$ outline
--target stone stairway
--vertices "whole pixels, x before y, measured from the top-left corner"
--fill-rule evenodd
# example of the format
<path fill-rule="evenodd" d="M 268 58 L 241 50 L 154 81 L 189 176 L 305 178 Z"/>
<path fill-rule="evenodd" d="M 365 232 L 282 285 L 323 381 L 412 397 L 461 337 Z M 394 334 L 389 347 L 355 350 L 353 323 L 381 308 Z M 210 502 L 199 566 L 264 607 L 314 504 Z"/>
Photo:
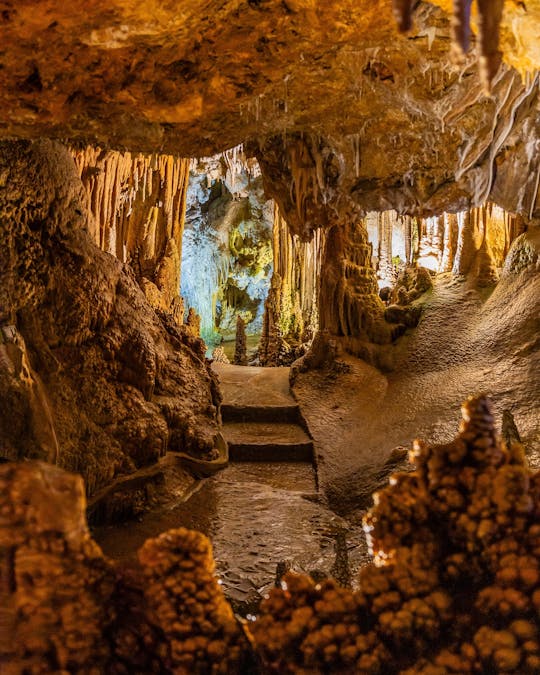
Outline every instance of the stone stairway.
<path fill-rule="evenodd" d="M 296 402 L 291 395 L 289 387 L 289 368 L 268 368 L 219 364 L 214 364 L 213 367 L 219 378 L 223 395 L 223 402 L 221 408 L 223 426 L 222 433 L 229 446 L 229 458 L 231 462 L 313 462 L 313 444 Z"/>

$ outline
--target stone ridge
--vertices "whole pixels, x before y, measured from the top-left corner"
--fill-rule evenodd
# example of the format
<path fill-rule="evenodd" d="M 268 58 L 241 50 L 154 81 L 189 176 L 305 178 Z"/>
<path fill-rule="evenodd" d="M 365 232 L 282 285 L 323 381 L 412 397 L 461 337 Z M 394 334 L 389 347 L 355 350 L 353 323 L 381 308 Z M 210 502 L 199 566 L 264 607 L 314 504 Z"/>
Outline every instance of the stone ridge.
<path fill-rule="evenodd" d="M 415 8 L 412 31 L 398 36 L 390 0 L 318 3 L 311 0 L 241 2 L 220 0 L 183 2 L 180 10 L 175 4 L 93 0 L 86 4 L 83 16 L 68 3 L 4 1 L 0 37 L 6 48 L 0 59 L 0 136 L 55 137 L 120 149 L 190 156 L 209 155 L 249 139 L 263 146 L 268 139 L 305 133 L 325 138 L 321 172 L 332 181 L 337 166 L 346 176 L 346 190 L 366 210 L 394 207 L 401 211 L 437 211 L 445 201 L 448 210 L 464 208 L 464 202 L 483 203 L 509 171 L 531 176 L 531 185 L 505 184 L 499 203 L 509 210 L 530 211 L 538 159 L 538 132 L 524 118 L 534 118 L 538 88 L 533 74 L 521 82 L 520 73 L 537 70 L 540 0 L 521 3 L 506 1 L 501 43 L 508 63 L 492 74 L 492 98 L 486 98 L 477 70 L 476 42 L 460 64 L 451 63 L 449 13 L 427 2 Z"/>

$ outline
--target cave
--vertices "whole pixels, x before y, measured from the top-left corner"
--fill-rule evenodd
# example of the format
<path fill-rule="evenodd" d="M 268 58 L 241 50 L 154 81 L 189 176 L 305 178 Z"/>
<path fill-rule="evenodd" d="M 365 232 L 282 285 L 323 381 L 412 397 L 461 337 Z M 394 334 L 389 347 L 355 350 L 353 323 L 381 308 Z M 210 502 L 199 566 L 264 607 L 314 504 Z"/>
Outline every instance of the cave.
<path fill-rule="evenodd" d="M 88 1 L 84 7 L 45 0 L 0 0 L 0 669 L 8 675 L 39 673 L 444 675 L 540 672 L 540 0 L 342 0 Z"/>
<path fill-rule="evenodd" d="M 207 347 L 208 356 L 225 362 L 234 360 L 236 325 L 239 316 L 244 323 L 246 336 L 255 353 L 261 336 L 265 300 L 268 293 L 273 264 L 272 231 L 274 212 L 273 200 L 267 199 L 264 193 L 260 169 L 256 160 L 245 156 L 241 145 L 211 158 L 201 158 L 192 163 L 188 185 L 186 215 L 182 245 L 181 280 L 180 293 L 186 307 L 192 308 L 200 318 L 199 332 Z"/>

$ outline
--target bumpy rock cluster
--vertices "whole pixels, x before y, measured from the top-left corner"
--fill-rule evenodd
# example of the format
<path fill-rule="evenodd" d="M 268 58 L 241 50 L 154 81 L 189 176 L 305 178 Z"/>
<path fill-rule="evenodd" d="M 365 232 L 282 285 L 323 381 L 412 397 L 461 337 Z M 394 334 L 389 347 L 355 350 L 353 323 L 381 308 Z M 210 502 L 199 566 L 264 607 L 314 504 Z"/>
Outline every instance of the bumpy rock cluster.
<path fill-rule="evenodd" d="M 182 529 L 172 531 L 147 541 L 139 553 L 141 568 L 122 569 L 106 559 L 90 536 L 85 519 L 85 499 L 82 479 L 46 463 L 27 462 L 0 466 L 0 671 L 9 675 L 25 673 L 107 673 L 118 675 L 133 673 L 167 673 L 188 674 L 247 673 L 249 653 L 247 640 L 213 573 L 214 565 L 209 540 L 199 533 Z"/>
<path fill-rule="evenodd" d="M 114 619 L 114 610 L 110 603 L 115 583 L 112 568 L 89 535 L 84 516 L 84 489 L 82 479 L 47 464 L 31 462 L 6 465 L 0 468 L 0 671 L 7 674 L 69 672 L 102 672 L 111 657 L 110 644 L 104 639 Z"/>
<path fill-rule="evenodd" d="M 364 520 L 375 563 L 360 570 L 360 590 L 354 593 L 337 587 L 331 581 L 317 586 L 307 577 L 285 576 L 283 589 L 273 591 L 261 607 L 261 614 L 252 629 L 256 644 L 270 672 L 281 673 L 393 673 L 435 675 L 446 673 L 538 673 L 540 668 L 538 611 L 540 607 L 540 500 L 540 477 L 527 469 L 520 444 L 506 448 L 497 438 L 488 401 L 483 397 L 470 399 L 462 407 L 463 420 L 458 438 L 448 445 L 430 446 L 415 441 L 410 458 L 417 470 L 392 477 L 389 487 L 374 496 L 375 506 Z"/>
<path fill-rule="evenodd" d="M 182 528 L 164 533 L 156 539 L 148 540 L 139 552 L 139 557 L 147 582 L 145 594 L 151 612 L 150 619 L 165 635 L 166 652 L 162 655 L 166 672 L 183 673 L 223 673 L 242 672 L 247 646 L 247 641 L 214 575 L 214 562 L 210 543 L 205 536 L 197 532 Z"/>
<path fill-rule="evenodd" d="M 84 519 L 83 481 L 45 463 L 30 462 L 0 466 L 0 661 L 9 675 L 25 672 L 134 673 L 305 673 L 436 675 L 479 673 L 514 673 L 529 675 L 540 672 L 539 616 L 540 603 L 540 474 L 528 470 L 520 443 L 505 446 L 496 435 L 488 401 L 483 396 L 466 401 L 459 437 L 450 444 L 431 446 L 415 441 L 410 456 L 416 470 L 392 476 L 389 487 L 374 495 L 375 505 L 363 521 L 375 562 L 361 569 L 359 589 L 351 592 L 330 578 L 317 585 L 310 577 L 288 573 L 262 604 L 258 618 L 245 633 L 237 622 L 215 578 L 210 542 L 201 534 L 183 529 L 173 530 L 147 542 L 139 552 L 140 570 L 126 571 L 114 567 L 91 540 Z M 254 663 L 253 649 L 262 661 Z"/>
<path fill-rule="evenodd" d="M 418 298 L 433 287 L 433 283 L 429 271 L 423 267 L 407 266 L 399 274 L 394 288 L 390 297 L 391 302 L 401 305 L 407 305 Z"/>

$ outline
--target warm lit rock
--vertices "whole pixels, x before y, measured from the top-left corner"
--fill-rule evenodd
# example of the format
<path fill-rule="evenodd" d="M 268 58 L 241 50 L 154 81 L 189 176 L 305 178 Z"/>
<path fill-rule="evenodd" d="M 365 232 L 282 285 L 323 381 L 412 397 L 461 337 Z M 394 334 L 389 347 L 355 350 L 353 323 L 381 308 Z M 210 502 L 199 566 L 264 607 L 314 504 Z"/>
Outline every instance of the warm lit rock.
<path fill-rule="evenodd" d="M 89 230 L 95 242 L 101 249 L 114 255 L 121 261 L 130 264 L 149 302 L 155 307 L 174 314 L 180 325 L 183 320 L 183 307 L 179 297 L 180 263 L 189 170 L 189 160 L 162 155 L 147 155 L 116 152 L 88 146 L 84 150 L 72 150 L 77 168 L 87 195 L 92 217 L 89 221 Z"/>
<path fill-rule="evenodd" d="M 269 673 L 416 673 L 536 672 L 540 653 L 537 602 L 540 573 L 538 561 L 538 475 L 527 470 L 520 445 L 503 446 L 495 433 L 489 401 L 482 397 L 468 399 L 463 406 L 460 434 L 454 442 L 433 447 L 415 440 L 410 456 L 417 469 L 392 476 L 388 487 L 373 496 L 375 505 L 364 520 L 375 562 L 361 569 L 359 591 L 352 593 L 329 581 L 317 585 L 308 577 L 287 573 L 280 589 L 274 589 L 262 604 L 260 616 L 250 628 L 258 650 Z"/>
<path fill-rule="evenodd" d="M 480 3 L 481 17 L 490 18 L 481 40 L 485 57 L 484 70 L 490 70 L 492 97 L 486 98 L 478 73 L 478 61 L 474 48 L 460 64 L 452 64 L 449 46 L 451 9 L 444 0 L 446 12 L 426 2 L 415 6 L 411 31 L 399 36 L 390 0 L 332 3 L 263 1 L 237 5 L 231 2 L 183 3 L 181 8 L 161 2 L 91 2 L 83 16 L 69 5 L 28 1 L 3 3 L 1 42 L 9 47 L 2 56 L 0 74 L 0 130 L 3 135 L 33 137 L 52 136 L 134 151 L 201 157 L 251 139 L 262 148 L 275 137 L 293 138 L 302 133 L 321 137 L 320 152 L 312 154 L 319 171 L 317 182 L 338 183 L 342 194 L 350 194 L 364 211 L 389 209 L 430 214 L 483 204 L 490 196 L 507 209 L 531 216 L 539 207 L 536 180 L 539 162 L 537 113 L 538 87 L 535 70 L 540 62 L 538 39 L 540 3 L 506 1 L 500 41 L 506 62 L 497 70 L 496 11 L 502 6 Z M 524 78 L 507 63 L 529 72 Z"/>
<path fill-rule="evenodd" d="M 197 343 L 164 315 L 158 316 L 146 300 L 129 267 L 97 248 L 89 236 L 85 194 L 68 151 L 55 142 L 4 142 L 0 147 L 0 226 L 2 230 L 1 307 L 2 334 L 0 378 L 2 382 L 3 406 L 0 418 L 0 454 L 6 459 L 41 458 L 84 475 L 89 496 L 119 476 L 156 461 L 170 448 L 199 453 L 210 451 L 216 431 L 217 387 Z"/>

